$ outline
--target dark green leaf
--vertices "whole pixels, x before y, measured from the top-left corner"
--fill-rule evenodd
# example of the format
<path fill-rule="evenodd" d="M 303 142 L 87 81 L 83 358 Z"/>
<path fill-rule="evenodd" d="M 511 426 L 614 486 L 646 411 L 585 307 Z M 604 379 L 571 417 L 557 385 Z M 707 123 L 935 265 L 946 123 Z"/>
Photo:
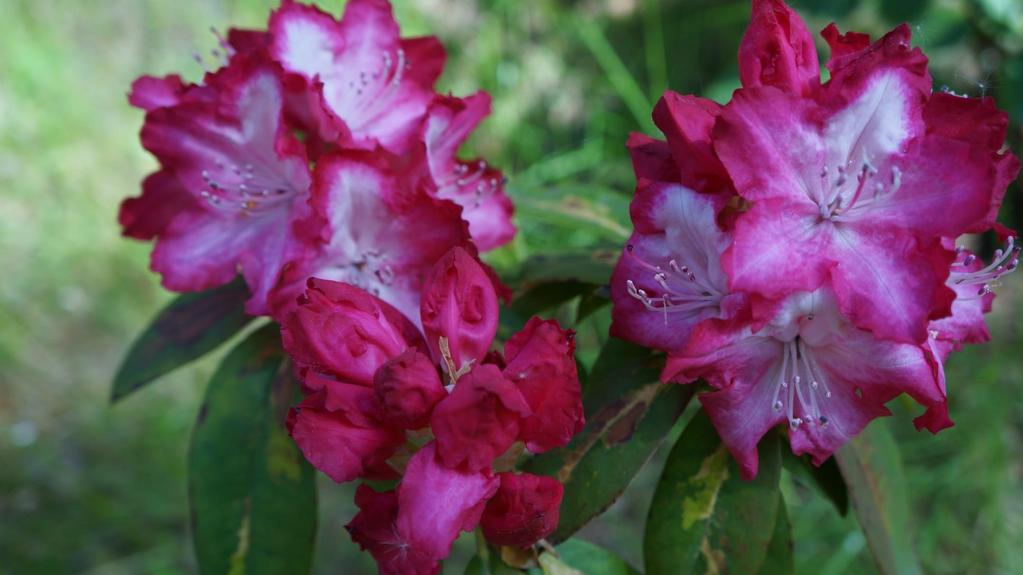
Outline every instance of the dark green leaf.
<path fill-rule="evenodd" d="M 539 455 L 525 465 L 526 471 L 554 476 L 566 484 L 559 527 L 549 540 L 553 542 L 563 541 L 614 503 L 664 438 L 692 396 L 690 387 L 660 384 L 657 379 L 662 359 L 645 349 L 612 338 L 602 351 L 590 375 L 583 399 L 587 415 L 587 426 L 567 447 Z"/>
<path fill-rule="evenodd" d="M 112 401 L 117 401 L 139 388 L 211 351 L 238 332 L 254 318 L 244 313 L 244 304 L 249 292 L 240 278 L 234 282 L 205 292 L 180 295 L 157 315 L 154 321 L 134 342 L 115 376 L 111 395 Z"/>
<path fill-rule="evenodd" d="M 774 530 L 763 565 L 759 571 L 759 575 L 791 575 L 795 572 L 793 552 L 793 543 L 792 530 L 784 500 L 782 499 L 779 504 Z"/>
<path fill-rule="evenodd" d="M 282 423 L 296 391 L 290 368 L 283 360 L 277 325 L 269 325 L 249 336 L 227 356 L 211 380 L 193 432 L 189 449 L 189 487 L 194 543 L 200 571 L 205 574 L 302 574 L 310 570 L 317 513 L 314 471 L 288 436 Z"/>
<path fill-rule="evenodd" d="M 881 14 L 890 22 L 894 24 L 917 21 L 928 8 L 931 0 L 882 0 L 881 5 Z"/>
<path fill-rule="evenodd" d="M 755 479 L 748 481 L 741 479 L 736 463 L 719 439 L 709 419 L 701 409 L 689 424 L 671 451 L 652 501 L 644 538 L 644 557 L 647 575 L 714 572 L 721 573 L 757 573 L 763 566 L 772 541 L 781 500 L 778 485 L 781 465 L 778 435 L 772 432 L 762 440 L 759 449 L 759 472 Z"/>
<path fill-rule="evenodd" d="M 808 455 L 800 457 L 795 455 L 788 449 L 782 449 L 782 461 L 784 468 L 790 472 L 799 482 L 813 489 L 833 503 L 840 514 L 844 516 L 848 511 L 848 491 L 844 480 L 834 458 L 829 458 L 819 467 L 814 465 Z"/>
<path fill-rule="evenodd" d="M 901 457 L 897 446 L 884 421 L 875 421 L 858 436 L 834 454 L 847 485 L 852 502 L 879 570 L 885 575 L 911 575 L 921 573 L 921 568 L 914 552 L 912 532 L 910 528 L 910 510 L 903 477 Z"/>
<path fill-rule="evenodd" d="M 576 317 L 576 323 L 578 324 L 595 312 L 610 304 L 611 302 L 609 291 L 605 285 L 595 290 L 582 294 L 579 304 Z"/>
<path fill-rule="evenodd" d="M 620 253 L 618 249 L 600 249 L 598 250 L 538 255 L 529 259 L 524 263 L 517 284 L 530 285 L 557 281 L 562 282 L 572 281 L 596 285 L 606 285 Z"/>
<path fill-rule="evenodd" d="M 577 281 L 552 281 L 531 286 L 524 293 L 517 295 L 509 308 L 502 311 L 500 319 L 502 334 L 506 337 L 521 329 L 532 316 L 550 311 L 581 295 L 591 293 L 596 289 L 595 285 Z"/>

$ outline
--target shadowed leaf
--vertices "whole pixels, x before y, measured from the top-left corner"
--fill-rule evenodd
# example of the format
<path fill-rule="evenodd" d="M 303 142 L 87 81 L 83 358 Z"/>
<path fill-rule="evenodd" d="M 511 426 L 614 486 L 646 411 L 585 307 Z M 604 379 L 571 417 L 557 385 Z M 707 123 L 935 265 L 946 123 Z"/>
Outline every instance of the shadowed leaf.
<path fill-rule="evenodd" d="M 244 302 L 250 296 L 244 283 L 240 278 L 229 284 L 203 292 L 180 295 L 159 313 L 152 323 L 133 343 L 114 379 L 111 400 L 115 402 L 160 377 L 208 353 L 237 333 L 254 318 L 244 313 Z"/>
<path fill-rule="evenodd" d="M 284 362 L 277 325 L 268 325 L 249 336 L 227 356 L 211 380 L 193 432 L 189 449 L 189 490 L 195 551 L 201 574 L 302 574 L 310 570 L 316 522 L 315 473 L 288 436 L 282 423 L 290 402 L 297 390 L 290 367 Z"/>
<path fill-rule="evenodd" d="M 875 421 L 857 437 L 848 443 L 834 455 L 847 485 L 852 502 L 879 570 L 884 575 L 910 575 L 922 573 L 914 551 L 909 515 L 910 511 L 902 470 L 902 463 L 898 448 L 884 421 Z"/>
<path fill-rule="evenodd" d="M 526 471 L 554 476 L 565 484 L 559 527 L 549 539 L 554 542 L 564 541 L 593 518 L 603 512 L 617 500 L 666 435 L 693 395 L 689 387 L 660 384 L 657 379 L 662 359 L 648 350 L 612 338 L 602 351 L 590 375 L 583 399 L 587 415 L 587 426 L 567 447 L 539 455 L 525 465 Z"/>
<path fill-rule="evenodd" d="M 799 482 L 813 489 L 832 503 L 840 514 L 844 516 L 848 513 L 849 498 L 847 488 L 835 458 L 829 458 L 820 466 L 815 467 L 808 456 L 796 456 L 788 449 L 782 449 L 782 461 L 784 468 L 790 472 Z"/>
<path fill-rule="evenodd" d="M 774 531 L 763 565 L 757 575 L 790 575 L 795 573 L 793 550 L 793 540 L 792 529 L 784 500 L 779 502 Z"/>

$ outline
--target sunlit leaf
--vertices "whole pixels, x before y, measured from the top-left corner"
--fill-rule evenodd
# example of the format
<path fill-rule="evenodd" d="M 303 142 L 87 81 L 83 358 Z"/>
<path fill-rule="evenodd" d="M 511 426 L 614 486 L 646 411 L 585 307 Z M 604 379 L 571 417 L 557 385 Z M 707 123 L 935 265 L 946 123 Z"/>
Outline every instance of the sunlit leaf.
<path fill-rule="evenodd" d="M 647 575 L 698 573 L 758 573 L 763 566 L 774 537 L 781 498 L 778 487 L 781 463 L 778 436 L 771 432 L 762 440 L 759 449 L 759 472 L 755 479 L 748 481 L 741 479 L 736 462 L 719 439 L 709 419 L 701 410 L 688 425 L 669 455 L 650 508 L 644 539 L 644 558 Z"/>
<path fill-rule="evenodd" d="M 640 575 L 637 570 L 612 552 L 597 545 L 581 539 L 573 538 L 558 545 L 553 553 L 548 550 L 540 553 L 538 559 L 539 566 L 528 569 L 527 574 L 532 575 Z"/>

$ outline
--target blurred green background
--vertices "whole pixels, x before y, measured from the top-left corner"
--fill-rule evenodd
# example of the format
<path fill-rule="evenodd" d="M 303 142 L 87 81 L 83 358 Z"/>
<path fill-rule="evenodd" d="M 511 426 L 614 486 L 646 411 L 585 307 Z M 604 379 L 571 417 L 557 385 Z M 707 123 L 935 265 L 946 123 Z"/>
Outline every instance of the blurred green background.
<path fill-rule="evenodd" d="M 269 0 L 0 0 L 0 313 L 0 573 L 189 573 L 194 567 L 188 535 L 185 446 L 200 396 L 218 358 L 209 357 L 113 407 L 107 403 L 111 377 L 132 338 L 169 297 L 147 269 L 149 246 L 119 238 L 116 206 L 155 165 L 136 141 L 143 115 L 126 104 L 125 91 L 138 74 L 180 72 L 195 80 L 203 70 L 192 57 L 216 47 L 209 27 L 261 26 L 274 3 Z M 514 244 L 491 256 L 499 267 L 546 250 L 603 244 L 621 246 L 629 228 L 627 208 L 634 181 L 624 143 L 630 130 L 656 134 L 648 116 L 665 87 L 725 101 L 737 83 L 735 53 L 750 10 L 745 0 L 396 0 L 396 11 L 407 35 L 435 33 L 447 44 L 451 58 L 440 88 L 463 96 L 480 87 L 494 94 L 494 113 L 473 138 L 472 148 L 506 170 L 521 232 Z M 990 317 L 995 342 L 956 355 L 948 365 L 952 415 L 958 425 L 936 437 L 911 431 L 909 407 L 898 403 L 891 425 L 903 443 L 917 531 L 916 542 L 928 574 L 1023 574 L 1023 366 L 1020 357 L 1023 278 L 1010 277 Z M 794 2 L 814 31 L 835 20 L 842 28 L 881 33 L 902 20 L 912 24 L 916 42 L 930 55 L 937 86 L 973 96 L 992 95 L 1012 115 L 1011 144 L 1023 151 L 1023 6 L 1021 0 L 804 0 Z M 787 478 L 784 483 L 795 533 L 799 573 L 827 575 L 875 572 L 854 517 L 840 518 L 824 500 Z M 351 488 L 322 481 L 317 573 L 373 573 L 372 563 L 355 551 L 342 527 L 352 515 Z M 582 534 L 640 565 L 642 525 L 664 447 L 621 502 Z M 1009 193 L 1003 218 L 1020 228 L 1018 182 Z M 458 574 L 472 543 L 462 540 L 446 571 Z M 337 15 L 343 2 L 331 0 L 319 4 Z"/>

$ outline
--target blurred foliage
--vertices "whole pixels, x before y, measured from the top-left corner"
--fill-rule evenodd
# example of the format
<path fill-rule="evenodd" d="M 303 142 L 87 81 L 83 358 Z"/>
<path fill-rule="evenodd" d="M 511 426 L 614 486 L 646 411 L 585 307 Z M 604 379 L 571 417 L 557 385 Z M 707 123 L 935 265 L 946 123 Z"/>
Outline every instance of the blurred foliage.
<path fill-rule="evenodd" d="M 136 143 L 142 114 L 127 107 L 124 95 L 134 76 L 180 71 L 196 79 L 203 69 L 192 58 L 216 46 L 208 27 L 262 26 L 272 0 L 109 0 L 99 4 L 64 0 L 0 0 L 0 268 L 6 272 L 0 286 L 0 573 L 188 573 L 195 567 L 188 532 L 185 462 L 187 439 L 203 391 L 220 354 L 215 354 L 110 408 L 108 387 L 122 353 L 169 296 L 147 270 L 149 246 L 120 239 L 115 220 L 117 205 L 155 164 Z M 665 87 L 726 101 L 737 83 L 735 53 L 749 13 L 746 0 L 396 0 L 396 10 L 407 34 L 437 34 L 449 48 L 449 66 L 440 86 L 460 95 L 484 88 L 494 95 L 494 114 L 477 133 L 470 146 L 509 173 L 521 232 L 514 243 L 489 257 L 505 273 L 533 255 L 593 245 L 619 247 L 630 229 L 627 208 L 634 181 L 623 143 L 631 130 L 653 132 L 648 113 Z M 935 437 L 912 431 L 909 407 L 897 400 L 891 428 L 901 444 L 917 530 L 915 538 L 925 572 L 939 574 L 1023 574 L 1023 366 L 1019 358 L 1020 279 L 1010 277 L 991 317 L 995 342 L 956 355 L 948 366 L 952 414 L 958 425 Z M 932 62 L 937 87 L 975 96 L 992 95 L 1014 118 L 1009 141 L 1023 150 L 1023 7 L 1020 0 L 802 0 L 793 2 L 815 30 L 834 20 L 843 28 L 879 33 L 906 19 Z M 794 535 L 797 572 L 818 575 L 875 572 L 853 514 L 841 517 L 818 492 L 787 472 L 781 475 Z M 579 536 L 610 548 L 635 566 L 642 565 L 642 524 L 667 451 L 663 446 L 621 501 Z M 372 564 L 350 542 L 342 527 L 354 513 L 350 486 L 336 486 L 322 478 L 316 572 L 373 573 Z M 606 307 L 579 324 L 581 348 L 606 337 Z M 461 539 L 445 570 L 459 574 L 474 547 L 470 537 Z M 1005 222 L 1020 228 L 1018 184 L 1008 194 Z M 320 3 L 340 14 L 340 0 Z M 558 315 L 573 320 L 572 304 Z"/>

